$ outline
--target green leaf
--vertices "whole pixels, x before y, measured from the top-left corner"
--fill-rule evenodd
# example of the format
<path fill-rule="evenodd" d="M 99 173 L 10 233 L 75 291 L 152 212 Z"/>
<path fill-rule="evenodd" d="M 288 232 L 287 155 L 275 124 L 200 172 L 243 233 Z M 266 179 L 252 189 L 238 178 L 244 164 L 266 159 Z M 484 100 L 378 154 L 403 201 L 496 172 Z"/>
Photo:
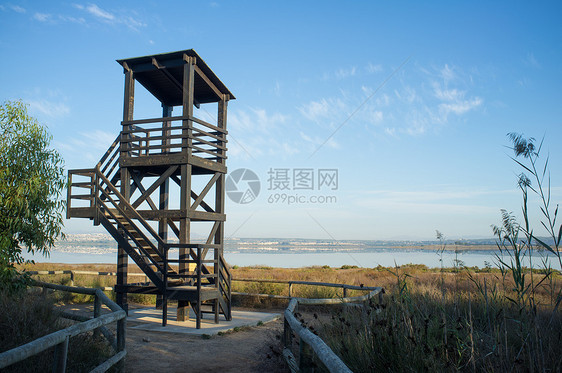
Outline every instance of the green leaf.
<path fill-rule="evenodd" d="M 554 254 L 557 254 L 553 248 L 552 248 L 537 237 L 536 236 L 532 236 L 532 238 L 536 241 L 547 250 Z M 560 232 L 559 234 L 559 241 L 560 239 Z"/>

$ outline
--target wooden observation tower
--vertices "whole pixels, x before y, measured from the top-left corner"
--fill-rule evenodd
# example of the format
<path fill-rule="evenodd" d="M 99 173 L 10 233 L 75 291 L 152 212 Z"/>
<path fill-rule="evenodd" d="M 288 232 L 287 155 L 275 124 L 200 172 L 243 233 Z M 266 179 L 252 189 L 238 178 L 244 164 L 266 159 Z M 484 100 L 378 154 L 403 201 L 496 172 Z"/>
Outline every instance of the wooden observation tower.
<path fill-rule="evenodd" d="M 92 218 L 94 225 L 102 224 L 118 243 L 116 296 L 118 304 L 127 309 L 127 293 L 157 294 L 157 306 L 163 309 L 162 324 L 167 325 L 167 300 L 178 300 L 177 321 L 187 320 L 190 305 L 196 316 L 196 324 L 199 329 L 203 313 L 211 313 L 218 324 L 221 313 L 227 320 L 231 320 L 231 276 L 223 255 L 225 211 L 226 137 L 227 103 L 235 97 L 193 49 L 176 52 L 119 60 L 125 74 L 124 108 L 120 134 L 93 169 L 69 170 L 69 184 L 67 202 L 67 217 Z M 162 105 L 162 116 L 157 118 L 133 119 L 135 82 L 139 82 Z M 133 283 L 127 280 L 129 258 L 139 267 L 150 281 Z M 204 106 L 217 108 L 216 120 L 204 121 L 194 116 L 194 107 L 203 110 L 212 117 Z M 192 231 L 197 224 L 205 233 L 203 239 L 193 240 Z M 181 111 L 176 117 L 172 113 L 173 107 Z"/>

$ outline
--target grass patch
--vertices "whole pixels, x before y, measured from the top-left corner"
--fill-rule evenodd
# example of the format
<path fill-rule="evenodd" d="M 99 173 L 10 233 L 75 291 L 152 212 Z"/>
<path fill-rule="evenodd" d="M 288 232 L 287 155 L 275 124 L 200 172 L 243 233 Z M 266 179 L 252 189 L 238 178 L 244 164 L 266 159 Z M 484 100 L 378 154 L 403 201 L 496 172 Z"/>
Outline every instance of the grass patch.
<path fill-rule="evenodd" d="M 332 314 L 329 321 L 322 326 L 320 335 L 354 372 L 362 372 L 379 370 L 401 372 L 424 371 L 488 371 L 493 372 L 562 371 L 562 359 L 558 347 L 562 342 L 562 313 L 556 306 L 556 298 L 551 298 L 551 294 L 557 294 L 559 287 L 553 292 L 545 282 L 536 288 L 533 295 L 533 307 L 512 300 L 517 298 L 514 281 L 507 276 L 495 276 L 488 273 L 476 273 L 467 269 L 454 273 L 435 273 L 430 274 L 406 267 L 392 270 L 394 284 L 388 286 L 385 304 L 378 304 L 372 301 L 362 308 L 343 309 Z M 560 276 L 555 276 L 552 282 L 560 284 Z"/>
<path fill-rule="evenodd" d="M 70 326 L 73 322 L 61 318 L 53 305 L 56 300 L 31 291 L 27 293 L 14 296 L 9 296 L 0 292 L 0 353 L 32 341 L 38 338 Z M 111 350 L 104 339 L 94 339 L 92 333 L 85 333 L 70 339 L 67 364 L 67 371 L 76 372 L 89 371 L 107 359 L 111 354 Z M 53 358 L 53 347 L 22 362 L 14 364 L 2 370 L 2 372 L 43 372 L 52 370 Z"/>

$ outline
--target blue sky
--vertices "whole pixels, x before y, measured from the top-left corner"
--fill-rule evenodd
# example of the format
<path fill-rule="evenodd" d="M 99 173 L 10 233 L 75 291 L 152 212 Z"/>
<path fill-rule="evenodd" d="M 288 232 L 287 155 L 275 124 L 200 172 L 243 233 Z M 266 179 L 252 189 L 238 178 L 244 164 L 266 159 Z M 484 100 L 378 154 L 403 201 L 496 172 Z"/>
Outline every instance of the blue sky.
<path fill-rule="evenodd" d="M 416 2 L 272 2 L 179 2 L 135 1 L 107 2 L 55 2 L 14 1 L 0 3 L 0 99 L 23 99 L 37 118 L 48 126 L 68 168 L 92 167 L 118 134 L 123 104 L 123 72 L 116 59 L 194 48 L 238 99 L 229 103 L 229 170 L 248 167 L 261 179 L 260 196 L 249 204 L 227 203 L 227 237 L 293 237 L 331 239 L 433 239 L 436 228 L 451 238 L 491 237 L 490 225 L 499 223 L 501 207 L 519 213 L 521 199 L 516 187 L 517 168 L 510 159 L 506 134 L 513 131 L 544 139 L 550 158 L 554 202 L 562 200 L 562 151 L 557 140 L 562 135 L 562 5 L 558 2 L 473 2 L 465 4 L 438 1 L 425 6 Z M 338 190 L 268 190 L 269 170 L 338 169 Z M 160 107 L 137 90 L 136 115 L 140 118 L 160 115 Z M 337 198 L 329 203 L 269 203 L 275 195 Z M 88 220 L 67 222 L 67 233 L 93 231 Z M 536 210 L 532 213 L 538 228 Z"/>

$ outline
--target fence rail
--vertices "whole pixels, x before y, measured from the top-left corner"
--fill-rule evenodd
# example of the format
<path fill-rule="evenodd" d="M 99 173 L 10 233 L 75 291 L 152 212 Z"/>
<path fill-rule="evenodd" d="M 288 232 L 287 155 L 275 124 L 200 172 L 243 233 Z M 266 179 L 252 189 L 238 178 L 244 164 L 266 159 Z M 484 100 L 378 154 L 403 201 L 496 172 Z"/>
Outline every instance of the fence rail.
<path fill-rule="evenodd" d="M 347 298 L 348 290 L 374 291 L 380 289 L 379 287 L 375 287 L 352 285 L 333 283 L 292 280 L 262 279 L 240 278 L 231 278 L 232 282 L 245 282 L 268 283 L 288 284 L 288 296 L 267 294 L 256 294 L 237 292 L 232 292 L 232 295 L 251 296 L 266 297 L 280 299 L 285 299 L 289 300 L 293 298 L 293 285 L 304 285 L 339 288 L 343 289 L 343 298 Z M 70 274 L 70 285 L 73 286 L 75 281 L 76 275 L 112 276 L 117 276 L 116 272 L 99 271 L 61 270 L 42 270 L 38 271 L 27 271 L 26 273 L 33 275 L 51 275 Z M 128 273 L 128 276 L 136 276 L 145 277 L 148 282 L 147 276 L 143 273 Z M 101 290 L 108 291 L 113 290 L 113 287 L 102 287 Z M 173 244 L 170 246 L 179 246 Z"/>
<path fill-rule="evenodd" d="M 55 347 L 53 372 L 66 372 L 69 338 L 91 331 L 103 334 L 114 349 L 116 354 L 91 371 L 97 373 L 107 371 L 110 367 L 123 360 L 126 355 L 125 340 L 126 314 L 124 310 L 106 296 L 101 289 L 83 288 L 52 284 L 34 280 L 33 286 L 62 291 L 91 295 L 95 296 L 94 307 L 94 317 L 90 319 L 84 317 L 82 322 L 39 338 L 33 341 L 0 354 L 0 369 L 29 358 L 50 348 Z M 117 331 L 116 339 L 105 326 L 113 322 L 117 322 Z M 101 316 L 101 303 L 106 305 L 112 312 Z"/>
<path fill-rule="evenodd" d="M 379 302 L 383 301 L 384 288 L 380 287 L 373 287 L 321 282 L 266 279 L 232 278 L 232 281 L 246 282 L 287 284 L 289 288 L 289 296 L 266 294 L 258 294 L 231 292 L 232 295 L 264 297 L 278 299 L 290 300 L 289 304 L 284 312 L 283 355 L 289 367 L 292 372 L 309 372 L 313 370 L 314 355 L 330 372 L 352 372 L 345 364 L 329 347 L 324 341 L 301 324 L 294 315 L 298 310 L 298 305 L 334 305 L 338 304 L 353 305 L 378 297 Z M 292 285 L 303 285 L 342 288 L 344 296 L 339 298 L 313 299 L 292 297 Z M 77 271 L 72 270 L 65 270 L 61 271 L 28 271 L 27 273 L 34 275 L 45 275 L 70 274 L 73 282 L 76 274 L 106 276 L 113 276 L 117 274 L 112 272 Z M 299 338 L 299 347 L 298 360 L 292 350 L 293 342 L 293 334 Z M 347 297 L 347 290 L 369 291 L 369 293 L 359 296 Z M 146 276 L 141 273 L 129 273 L 128 276 Z M 105 290 L 112 290 L 106 286 Z"/>
<path fill-rule="evenodd" d="M 323 340 L 300 323 L 294 315 L 297 311 L 300 304 L 307 305 L 345 304 L 350 303 L 363 302 L 372 298 L 378 295 L 380 303 L 382 300 L 383 288 L 376 287 L 367 294 L 362 296 L 333 299 L 320 299 L 292 298 L 287 308 L 284 312 L 283 351 L 283 355 L 290 369 L 293 373 L 298 372 L 309 372 L 314 371 L 314 356 L 332 373 L 338 372 L 345 373 L 350 373 L 352 372 L 345 364 L 330 348 Z M 299 337 L 299 357 L 297 361 L 292 350 L 293 342 L 292 344 L 293 334 Z"/>

